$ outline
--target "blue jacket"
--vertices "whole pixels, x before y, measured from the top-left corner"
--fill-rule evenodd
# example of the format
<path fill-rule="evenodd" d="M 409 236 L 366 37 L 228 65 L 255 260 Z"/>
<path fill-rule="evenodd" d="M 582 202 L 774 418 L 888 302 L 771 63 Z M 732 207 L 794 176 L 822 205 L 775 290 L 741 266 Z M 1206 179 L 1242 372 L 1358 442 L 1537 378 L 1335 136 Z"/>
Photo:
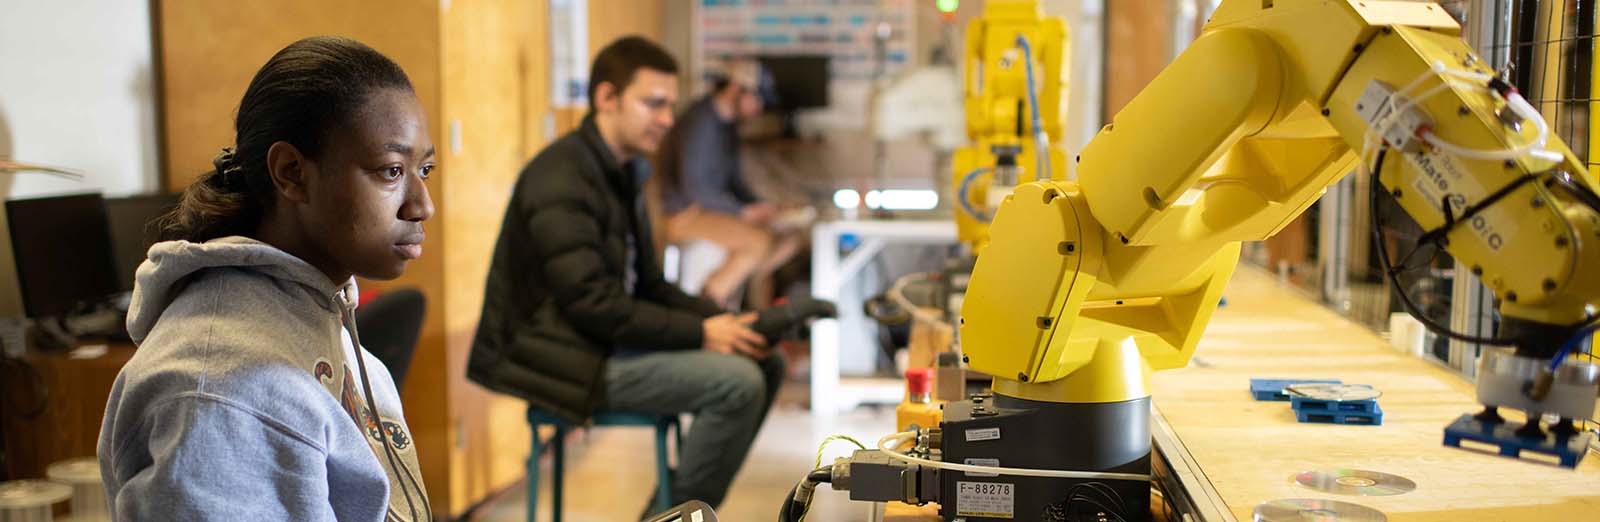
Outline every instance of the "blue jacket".
<path fill-rule="evenodd" d="M 714 107 L 712 99 L 709 95 L 693 105 L 681 116 L 666 140 L 660 160 L 662 167 L 662 195 L 663 211 L 670 216 L 695 204 L 708 211 L 738 215 L 743 206 L 760 201 L 742 176 L 740 161 L 740 146 L 736 123 L 723 120 Z"/>

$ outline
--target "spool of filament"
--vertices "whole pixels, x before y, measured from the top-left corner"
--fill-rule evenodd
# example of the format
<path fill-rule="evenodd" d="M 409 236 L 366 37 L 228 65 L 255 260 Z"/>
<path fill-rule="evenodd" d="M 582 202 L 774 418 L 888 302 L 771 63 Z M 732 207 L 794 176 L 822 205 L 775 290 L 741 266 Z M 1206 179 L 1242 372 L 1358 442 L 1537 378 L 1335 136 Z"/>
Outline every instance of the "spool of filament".
<path fill-rule="evenodd" d="M 111 518 L 108 509 L 108 501 L 101 478 L 99 464 L 93 456 L 56 462 L 47 469 L 47 476 L 54 481 L 70 486 L 72 490 L 70 521 L 75 522 L 109 522 Z"/>
<path fill-rule="evenodd" d="M 0 483 L 0 522 L 53 522 L 52 505 L 65 500 L 71 496 L 71 488 L 54 482 L 38 480 L 20 480 Z"/>

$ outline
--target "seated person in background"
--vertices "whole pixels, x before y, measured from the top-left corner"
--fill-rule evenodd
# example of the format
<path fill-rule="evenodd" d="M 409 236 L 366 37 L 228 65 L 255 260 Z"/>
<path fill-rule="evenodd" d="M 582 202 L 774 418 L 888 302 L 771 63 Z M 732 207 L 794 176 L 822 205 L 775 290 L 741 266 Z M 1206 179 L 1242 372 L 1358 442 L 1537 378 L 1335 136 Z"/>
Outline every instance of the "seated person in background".
<path fill-rule="evenodd" d="M 139 350 L 120 371 L 109 397 L 96 451 L 113 520 L 419 521 L 432 520 L 415 444 L 403 418 L 400 398 L 383 364 L 362 347 L 354 322 L 355 276 L 394 280 L 422 251 L 423 223 L 435 213 L 424 181 L 434 168 L 434 151 L 423 109 L 405 73 L 393 61 L 363 44 L 343 38 L 319 37 L 297 41 L 273 55 L 255 75 L 237 108 L 235 150 L 223 149 L 214 166 L 185 189 L 177 208 L 161 220 L 163 242 L 153 245 L 139 270 L 127 323 Z"/>
<path fill-rule="evenodd" d="M 754 309 L 771 305 L 775 292 L 772 274 L 802 247 L 803 234 L 796 230 L 778 231 L 774 225 L 782 209 L 774 203 L 762 201 L 752 192 L 741 171 L 738 120 L 760 114 L 763 105 L 757 91 L 762 73 L 758 63 L 738 59 L 730 64 L 727 73 L 713 82 L 713 91 L 687 109 L 668 137 L 660 157 L 663 212 L 667 216 L 666 237 L 671 244 L 695 240 L 710 241 L 727 251 L 726 260 L 706 281 L 702 294 L 723 306 L 738 307 L 738 289 L 748 281 L 749 301 Z"/>
<path fill-rule="evenodd" d="M 656 255 L 640 188 L 649 172 L 645 156 L 654 152 L 672 124 L 672 109 L 677 95 L 676 62 L 664 49 L 642 37 L 627 37 L 609 44 L 594 58 L 589 85 L 590 110 L 578 129 L 560 138 L 535 156 L 518 177 L 492 258 L 481 319 L 468 361 L 468 377 L 485 387 L 526 399 L 530 405 L 578 425 L 600 410 L 673 415 L 692 412 L 695 419 L 682 445 L 669 505 L 697 499 L 716 507 L 721 503 L 777 393 L 785 361 L 769 349 L 769 338 L 808 316 L 825 313 L 832 308 L 802 301 L 756 314 L 731 315 L 709 301 L 688 296 L 664 279 Z"/>

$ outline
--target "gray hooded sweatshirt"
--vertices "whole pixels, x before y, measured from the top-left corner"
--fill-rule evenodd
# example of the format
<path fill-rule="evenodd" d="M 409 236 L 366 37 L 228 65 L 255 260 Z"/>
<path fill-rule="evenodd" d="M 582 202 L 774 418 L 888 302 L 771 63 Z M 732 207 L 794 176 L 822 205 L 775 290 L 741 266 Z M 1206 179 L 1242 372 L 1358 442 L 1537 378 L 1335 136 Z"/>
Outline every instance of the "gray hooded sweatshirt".
<path fill-rule="evenodd" d="M 139 269 L 127 327 L 139 349 L 117 378 L 111 393 L 98 444 L 103 481 L 116 520 L 428 521 L 429 509 L 411 434 L 403 419 L 399 397 L 385 367 L 364 349 L 360 349 L 379 414 L 374 420 L 364 394 L 355 346 L 345 324 L 352 324 L 354 280 L 337 285 L 309 264 L 269 245 L 242 236 L 195 243 L 180 241 L 156 243 Z"/>

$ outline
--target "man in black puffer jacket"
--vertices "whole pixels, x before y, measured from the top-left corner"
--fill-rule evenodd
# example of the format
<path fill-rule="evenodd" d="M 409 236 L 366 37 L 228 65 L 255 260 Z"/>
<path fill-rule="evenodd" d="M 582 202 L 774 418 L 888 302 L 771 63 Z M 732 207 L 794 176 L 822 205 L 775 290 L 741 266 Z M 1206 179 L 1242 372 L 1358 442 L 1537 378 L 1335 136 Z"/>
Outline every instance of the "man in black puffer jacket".
<path fill-rule="evenodd" d="M 752 326 L 755 314 L 731 315 L 705 300 L 692 297 L 665 281 L 655 256 L 639 186 L 649 174 L 645 157 L 653 152 L 672 124 L 677 82 L 675 61 L 662 48 L 637 36 L 612 42 L 596 56 L 590 78 L 590 112 L 579 129 L 560 138 L 535 157 L 520 174 L 492 257 L 481 320 L 468 362 L 468 377 L 488 388 L 526 399 L 531 406 L 582 424 L 597 410 L 696 415 L 684 443 L 669 505 L 695 499 L 719 506 L 769 409 L 785 370 L 783 361 Z M 767 311 L 760 327 L 769 331 L 768 320 L 796 316 Z"/>

